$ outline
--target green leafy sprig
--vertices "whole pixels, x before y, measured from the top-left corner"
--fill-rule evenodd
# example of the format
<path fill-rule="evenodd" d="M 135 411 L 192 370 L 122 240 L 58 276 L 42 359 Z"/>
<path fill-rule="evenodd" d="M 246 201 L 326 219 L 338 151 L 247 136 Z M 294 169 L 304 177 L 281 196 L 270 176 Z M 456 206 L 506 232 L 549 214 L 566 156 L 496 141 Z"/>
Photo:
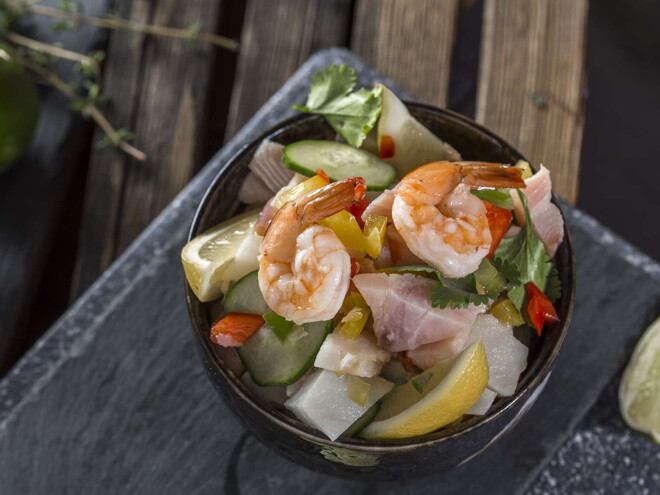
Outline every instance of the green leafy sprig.
<path fill-rule="evenodd" d="M 534 231 L 525 195 L 517 190 L 518 195 L 523 206 L 525 217 L 525 223 L 517 235 L 512 238 L 502 240 L 493 257 L 493 263 L 496 267 L 514 286 L 508 291 L 508 296 L 519 311 L 521 311 L 525 295 L 525 284 L 531 282 L 545 292 L 551 287 L 552 296 L 559 297 L 561 288 L 556 270 L 547 254 L 543 243 Z M 552 279 L 551 286 L 548 283 Z"/>
<path fill-rule="evenodd" d="M 371 89 L 363 88 L 353 92 L 357 80 L 355 70 L 343 64 L 340 66 L 334 65 L 313 73 L 309 94 L 305 106 L 293 106 L 296 110 L 308 113 L 323 115 L 336 132 L 340 135 L 351 145 L 355 147 L 360 147 L 375 124 L 381 112 L 382 104 L 381 89 L 376 87 Z"/>
<path fill-rule="evenodd" d="M 412 265 L 408 266 L 391 267 L 386 270 L 392 272 L 415 273 L 421 273 L 429 275 L 440 283 L 432 288 L 429 297 L 432 306 L 440 309 L 444 309 L 448 307 L 452 309 L 467 308 L 470 304 L 475 305 L 488 305 L 490 300 L 496 299 L 500 293 L 488 293 L 480 294 L 477 289 L 477 279 L 474 273 L 461 278 L 450 278 L 446 277 L 432 267 L 423 265 Z"/>

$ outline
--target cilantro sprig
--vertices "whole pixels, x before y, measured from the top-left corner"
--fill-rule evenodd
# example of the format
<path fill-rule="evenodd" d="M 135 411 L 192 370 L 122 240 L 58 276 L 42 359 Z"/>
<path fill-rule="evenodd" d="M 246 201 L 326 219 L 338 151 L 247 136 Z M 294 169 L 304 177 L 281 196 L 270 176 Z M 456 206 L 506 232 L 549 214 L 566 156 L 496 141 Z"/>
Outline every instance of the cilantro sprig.
<path fill-rule="evenodd" d="M 475 275 L 471 274 L 464 277 L 454 279 L 441 276 L 439 279 L 440 285 L 433 287 L 429 297 L 432 306 L 442 309 L 449 307 L 452 309 L 466 308 L 471 304 L 476 306 L 481 305 L 488 305 L 489 301 L 496 298 L 499 294 L 479 294 L 476 289 L 476 280 Z"/>
<path fill-rule="evenodd" d="M 417 273 L 422 273 L 431 275 L 439 284 L 431 288 L 431 294 L 428 296 L 432 306 L 436 308 L 443 309 L 448 307 L 452 309 L 467 308 L 470 304 L 477 305 L 488 305 L 490 300 L 497 298 L 500 293 L 490 293 L 480 294 L 477 290 L 477 280 L 474 273 L 460 278 L 450 278 L 446 277 L 432 267 L 423 265 L 410 265 L 408 266 L 391 267 L 386 270 L 392 272 Z"/>
<path fill-rule="evenodd" d="M 382 104 L 381 89 L 377 87 L 370 89 L 363 88 L 353 92 L 357 80 L 355 70 L 343 64 L 341 66 L 333 65 L 313 74 L 309 93 L 306 104 L 302 106 L 297 105 L 292 108 L 303 112 L 323 115 L 338 134 L 342 136 L 349 144 L 355 147 L 360 147 L 364 140 L 375 124 L 381 112 Z"/>
<path fill-rule="evenodd" d="M 519 191 L 517 191 L 525 213 L 525 224 L 514 238 L 503 239 L 494 254 L 493 262 L 496 267 L 514 286 L 508 291 L 508 296 L 519 311 L 521 310 L 525 295 L 525 284 L 532 281 L 537 287 L 547 290 L 549 278 L 553 280 L 552 287 L 553 296 L 558 297 L 558 274 L 551 276 L 554 267 L 547 254 L 543 243 L 533 229 L 526 196 Z"/>

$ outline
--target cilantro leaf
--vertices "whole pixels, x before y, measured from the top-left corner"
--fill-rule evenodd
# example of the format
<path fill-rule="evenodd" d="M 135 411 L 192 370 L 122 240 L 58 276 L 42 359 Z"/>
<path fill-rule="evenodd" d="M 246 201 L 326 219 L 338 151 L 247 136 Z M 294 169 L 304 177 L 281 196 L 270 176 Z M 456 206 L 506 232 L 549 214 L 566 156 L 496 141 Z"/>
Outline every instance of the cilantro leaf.
<path fill-rule="evenodd" d="M 408 266 L 388 267 L 387 272 L 420 273 L 427 273 L 432 275 L 439 283 L 436 287 L 432 287 L 429 299 L 433 307 L 444 309 L 448 307 L 452 309 L 467 308 L 470 304 L 477 305 L 487 305 L 491 299 L 496 299 L 500 293 L 494 293 L 478 294 L 476 287 L 477 280 L 474 273 L 460 278 L 448 278 L 432 267 L 424 265 L 406 265 Z"/>
<path fill-rule="evenodd" d="M 518 268 L 514 263 L 509 260 L 501 258 L 493 257 L 492 262 L 493 266 L 509 281 L 513 283 L 518 283 L 521 277 L 520 272 Z"/>
<path fill-rule="evenodd" d="M 509 189 L 474 189 L 469 192 L 475 196 L 482 200 L 504 209 L 510 210 L 514 207 L 512 199 L 510 195 Z"/>
<path fill-rule="evenodd" d="M 377 87 L 372 89 L 362 89 L 351 93 L 356 83 L 356 75 L 354 70 L 343 64 L 339 66 L 334 65 L 317 72 L 313 76 L 307 101 L 305 106 L 294 106 L 294 109 L 308 113 L 324 115 L 331 127 L 351 145 L 359 148 L 375 124 L 380 114 L 382 107 L 381 89 Z"/>
<path fill-rule="evenodd" d="M 467 308 L 470 304 L 477 305 L 488 305 L 490 299 L 495 299 L 498 294 L 478 294 L 476 291 L 476 279 L 472 274 L 465 277 L 452 279 L 439 275 L 440 285 L 432 287 L 429 299 L 432 306 L 443 309 L 449 306 L 452 309 Z"/>
<path fill-rule="evenodd" d="M 334 65 L 327 67 L 322 71 L 315 72 L 312 77 L 309 93 L 305 107 L 293 107 L 302 110 L 304 108 L 319 108 L 331 101 L 347 95 L 353 90 L 356 84 L 357 80 L 355 71 L 344 64 L 340 66 Z"/>
<path fill-rule="evenodd" d="M 427 273 L 432 274 L 435 278 L 439 280 L 442 275 L 435 269 L 429 266 L 425 265 L 403 265 L 401 266 L 392 266 L 385 269 L 385 271 L 390 272 L 414 273 L 419 272 Z"/>
<path fill-rule="evenodd" d="M 525 195 L 517 191 L 525 212 L 525 224 L 515 237 L 508 239 L 503 239 L 494 254 L 494 264 L 510 281 L 517 285 L 523 285 L 532 281 L 537 287 L 546 287 L 548 275 L 553 266 L 546 252 L 543 244 L 532 228 L 532 224 L 527 204 L 527 199 Z"/>
<path fill-rule="evenodd" d="M 518 311 L 518 312 L 522 314 L 522 307 L 526 293 L 524 284 L 517 284 L 510 289 L 507 294 L 512 303 Z"/>

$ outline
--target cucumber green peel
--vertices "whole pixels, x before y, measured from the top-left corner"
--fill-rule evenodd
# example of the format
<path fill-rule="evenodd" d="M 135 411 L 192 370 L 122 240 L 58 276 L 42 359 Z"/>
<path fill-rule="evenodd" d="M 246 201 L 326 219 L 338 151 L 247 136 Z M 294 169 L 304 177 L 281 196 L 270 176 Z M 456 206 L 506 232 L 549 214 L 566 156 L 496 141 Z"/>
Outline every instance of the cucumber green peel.
<path fill-rule="evenodd" d="M 396 179 L 396 171 L 395 167 L 379 159 L 369 152 L 339 142 L 318 140 L 304 140 L 290 144 L 284 148 L 282 157 L 284 165 L 294 171 L 309 177 L 316 175 L 318 169 L 322 169 L 332 181 L 348 177 L 360 176 L 365 180 L 368 190 L 379 191 L 387 189 Z"/>
<path fill-rule="evenodd" d="M 256 384 L 261 386 L 286 385 L 294 382 L 310 368 L 314 361 L 319 349 L 332 327 L 331 321 L 306 323 L 302 327 L 306 335 L 296 338 L 292 335 L 294 327 L 293 322 L 289 322 L 271 310 L 266 303 L 260 290 L 258 282 L 258 271 L 253 271 L 237 281 L 226 295 L 223 303 L 225 312 L 239 312 L 263 315 L 267 324 L 263 326 L 244 343 L 237 351 L 241 360 Z"/>

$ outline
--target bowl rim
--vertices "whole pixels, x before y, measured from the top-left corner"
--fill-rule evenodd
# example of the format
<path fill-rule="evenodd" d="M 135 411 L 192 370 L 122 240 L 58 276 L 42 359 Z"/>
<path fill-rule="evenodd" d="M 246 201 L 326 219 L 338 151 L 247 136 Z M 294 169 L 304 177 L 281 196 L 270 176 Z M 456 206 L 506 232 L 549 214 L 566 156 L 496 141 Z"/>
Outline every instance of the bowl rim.
<path fill-rule="evenodd" d="M 236 375 L 217 360 L 210 339 L 199 338 L 204 333 L 193 307 L 193 301 L 196 297 L 184 277 L 186 304 L 196 342 L 201 348 L 205 362 L 228 386 L 230 391 L 267 421 L 284 430 L 311 443 L 331 448 L 348 449 L 369 454 L 380 454 L 403 453 L 424 446 L 433 446 L 458 438 L 502 417 L 547 378 L 562 347 L 571 321 L 575 297 L 575 260 L 571 237 L 562 208 L 553 191 L 551 200 L 559 209 L 564 221 L 564 243 L 568 251 L 567 269 L 568 283 L 563 289 L 562 298 L 567 297 L 568 301 L 565 317 L 553 331 L 560 333 L 555 345 L 524 383 L 497 409 L 469 424 L 444 432 L 433 432 L 426 435 L 391 441 L 378 441 L 355 438 L 348 440 L 331 440 L 314 428 L 271 408 L 247 391 Z M 208 186 L 195 212 L 187 238 L 187 243 L 196 236 L 203 215 L 223 176 L 238 160 L 264 140 L 277 135 L 289 127 L 320 116 L 307 114 L 299 114 L 280 121 L 240 148 L 222 165 Z M 462 114 L 423 103 L 403 100 L 407 108 L 441 116 L 472 128 L 521 159 L 528 161 L 523 155 L 506 141 L 488 129 Z"/>

